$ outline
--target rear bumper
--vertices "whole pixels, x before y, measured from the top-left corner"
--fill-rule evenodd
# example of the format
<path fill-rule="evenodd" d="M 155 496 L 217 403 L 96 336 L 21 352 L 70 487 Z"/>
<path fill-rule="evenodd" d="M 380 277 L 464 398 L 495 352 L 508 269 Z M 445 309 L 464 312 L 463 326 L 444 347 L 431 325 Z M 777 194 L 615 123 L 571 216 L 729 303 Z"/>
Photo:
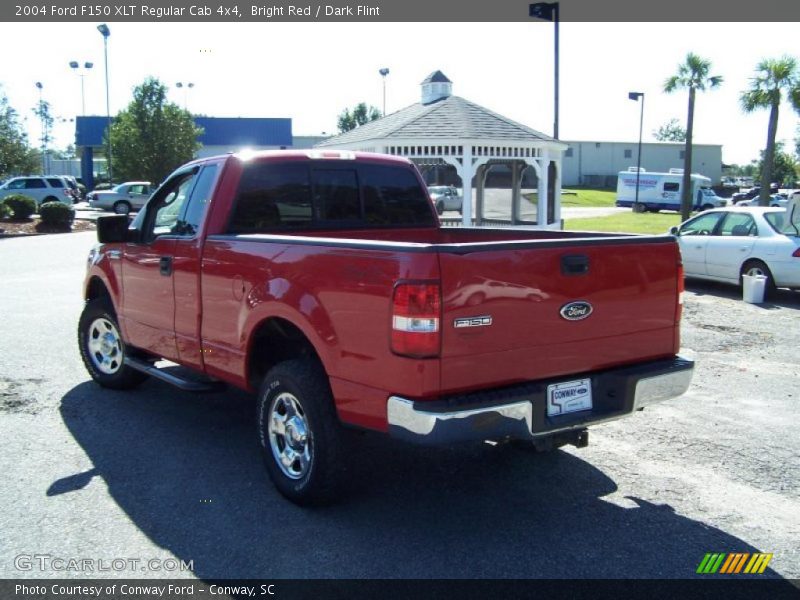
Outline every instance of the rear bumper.
<path fill-rule="evenodd" d="M 437 445 L 474 440 L 497 439 L 534 439 L 572 430 L 580 430 L 591 425 L 620 418 L 649 405 L 681 395 L 689 389 L 694 369 L 694 361 L 676 355 L 673 359 L 662 360 L 575 376 L 567 379 L 591 378 L 593 407 L 588 410 L 551 417 L 546 414 L 546 387 L 565 380 L 550 380 L 456 396 L 434 401 L 415 401 L 395 396 L 388 399 L 388 422 L 390 436 L 425 445 Z"/>

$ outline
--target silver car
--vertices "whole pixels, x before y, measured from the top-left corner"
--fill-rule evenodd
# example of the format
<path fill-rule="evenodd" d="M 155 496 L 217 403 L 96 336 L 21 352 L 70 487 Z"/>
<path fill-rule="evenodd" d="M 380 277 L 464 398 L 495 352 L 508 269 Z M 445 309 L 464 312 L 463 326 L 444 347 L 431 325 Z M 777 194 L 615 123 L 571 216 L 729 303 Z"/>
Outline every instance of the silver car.
<path fill-rule="evenodd" d="M 117 214 L 127 214 L 134 210 L 138 210 L 142 208 L 147 201 L 154 190 L 153 189 L 150 182 L 127 182 L 118 185 L 110 190 L 106 191 L 93 191 L 87 195 L 87 200 L 92 208 L 111 211 Z"/>
<path fill-rule="evenodd" d="M 462 212 L 463 200 L 454 186 L 429 186 L 428 190 L 437 212 L 440 216 L 445 211 L 455 211 Z"/>

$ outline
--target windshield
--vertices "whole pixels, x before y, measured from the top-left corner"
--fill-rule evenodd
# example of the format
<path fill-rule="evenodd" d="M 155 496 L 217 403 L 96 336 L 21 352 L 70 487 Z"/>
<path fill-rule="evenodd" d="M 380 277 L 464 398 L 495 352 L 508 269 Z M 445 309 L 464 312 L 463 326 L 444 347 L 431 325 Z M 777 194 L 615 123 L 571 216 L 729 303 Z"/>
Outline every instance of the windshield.
<path fill-rule="evenodd" d="M 701 188 L 702 193 L 706 196 L 715 196 L 715 195 L 714 191 L 710 188 Z"/>
<path fill-rule="evenodd" d="M 125 184 L 119 184 L 111 189 L 111 191 L 118 193 L 124 193 L 126 186 Z"/>
<path fill-rule="evenodd" d="M 793 224 L 789 222 L 789 213 L 786 211 L 764 213 L 764 218 L 775 231 L 785 235 L 796 236 L 800 236 L 800 224 L 797 223 Z"/>
<path fill-rule="evenodd" d="M 446 186 L 429 186 L 428 190 L 432 193 L 444 193 L 449 188 Z"/>

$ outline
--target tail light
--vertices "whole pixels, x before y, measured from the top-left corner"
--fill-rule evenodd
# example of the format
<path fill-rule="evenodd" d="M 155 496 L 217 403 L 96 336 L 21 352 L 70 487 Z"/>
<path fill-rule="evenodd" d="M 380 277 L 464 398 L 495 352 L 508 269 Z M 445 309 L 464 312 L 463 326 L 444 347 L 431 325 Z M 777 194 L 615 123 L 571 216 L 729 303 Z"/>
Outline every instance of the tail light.
<path fill-rule="evenodd" d="M 394 353 L 405 356 L 420 358 L 438 356 L 440 352 L 441 336 L 440 326 L 441 318 L 441 292 L 439 283 L 400 283 L 395 286 L 392 303 L 392 317 L 391 348 Z"/>
<path fill-rule="evenodd" d="M 792 257 L 800 258 L 800 247 L 799 247 L 793 252 Z"/>

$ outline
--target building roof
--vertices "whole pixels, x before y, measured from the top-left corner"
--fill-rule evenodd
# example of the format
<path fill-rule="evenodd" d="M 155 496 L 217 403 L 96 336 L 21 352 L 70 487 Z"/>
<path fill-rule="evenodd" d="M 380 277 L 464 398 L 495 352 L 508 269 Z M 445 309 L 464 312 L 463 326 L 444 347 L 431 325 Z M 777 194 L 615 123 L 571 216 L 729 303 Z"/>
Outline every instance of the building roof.
<path fill-rule="evenodd" d="M 290 118 L 225 118 L 196 116 L 194 120 L 197 126 L 202 127 L 203 133 L 197 138 L 204 146 L 229 146 L 233 145 L 272 146 L 292 146 L 292 122 Z M 107 120 L 106 116 L 81 116 L 76 119 L 76 146 L 102 146 Z"/>
<path fill-rule="evenodd" d="M 440 70 L 436 70 L 423 80 L 422 84 L 431 83 L 452 83 Z"/>
<path fill-rule="evenodd" d="M 492 139 L 512 141 L 555 141 L 552 137 L 514 121 L 458 96 L 449 96 L 428 104 L 416 103 L 401 110 L 319 143 L 317 146 L 337 145 L 358 143 L 376 139 L 481 139 Z"/>

